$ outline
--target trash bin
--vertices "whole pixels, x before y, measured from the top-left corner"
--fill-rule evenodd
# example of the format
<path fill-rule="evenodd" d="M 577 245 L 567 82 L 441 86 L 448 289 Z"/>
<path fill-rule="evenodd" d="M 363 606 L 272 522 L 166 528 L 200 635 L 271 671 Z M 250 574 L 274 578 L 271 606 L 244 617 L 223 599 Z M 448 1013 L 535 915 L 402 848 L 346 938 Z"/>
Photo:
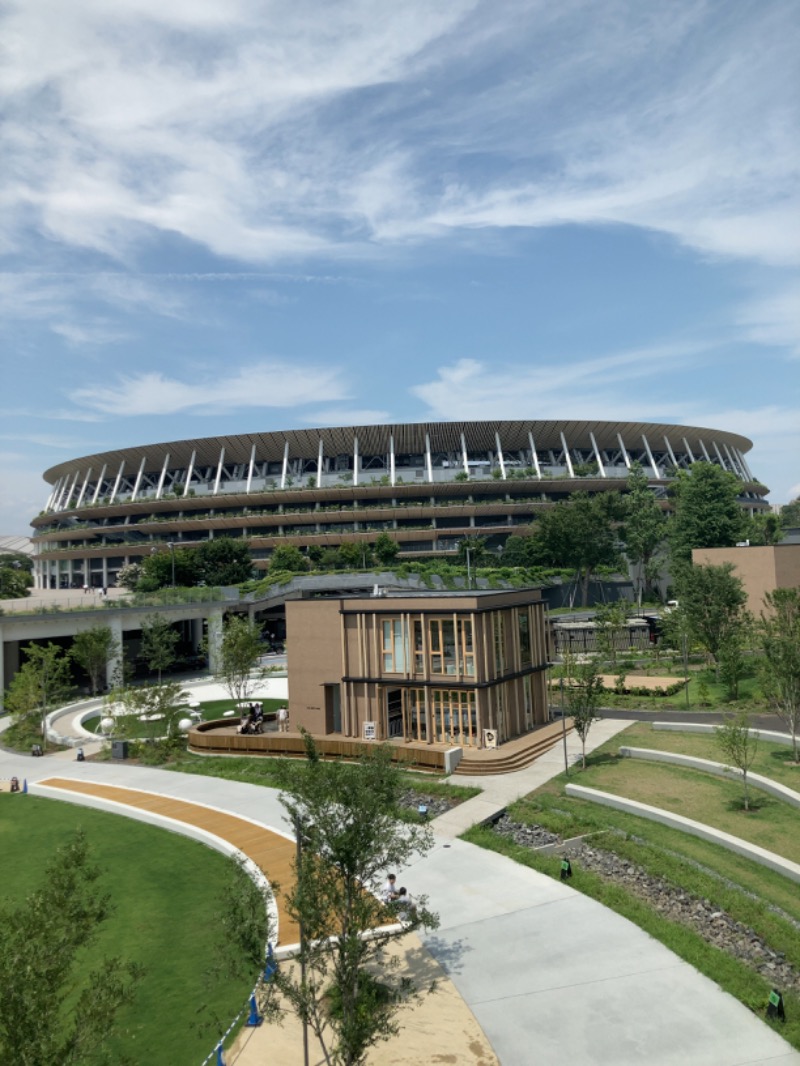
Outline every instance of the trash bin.
<path fill-rule="evenodd" d="M 111 745 L 112 757 L 116 759 L 127 759 L 129 754 L 129 746 L 127 740 L 114 740 Z"/>

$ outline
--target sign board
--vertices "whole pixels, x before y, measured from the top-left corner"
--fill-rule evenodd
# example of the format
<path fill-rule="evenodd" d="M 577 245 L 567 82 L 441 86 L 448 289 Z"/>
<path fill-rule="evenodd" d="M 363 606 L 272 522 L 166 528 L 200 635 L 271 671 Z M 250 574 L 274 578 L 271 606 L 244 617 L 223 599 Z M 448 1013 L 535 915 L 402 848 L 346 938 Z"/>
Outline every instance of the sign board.
<path fill-rule="evenodd" d="M 376 723 L 373 721 L 365 721 L 363 724 L 363 740 L 370 740 L 374 741 L 376 738 Z"/>
<path fill-rule="evenodd" d="M 483 733 L 484 747 L 488 749 L 493 749 L 497 747 L 497 732 L 493 729 L 484 729 Z"/>

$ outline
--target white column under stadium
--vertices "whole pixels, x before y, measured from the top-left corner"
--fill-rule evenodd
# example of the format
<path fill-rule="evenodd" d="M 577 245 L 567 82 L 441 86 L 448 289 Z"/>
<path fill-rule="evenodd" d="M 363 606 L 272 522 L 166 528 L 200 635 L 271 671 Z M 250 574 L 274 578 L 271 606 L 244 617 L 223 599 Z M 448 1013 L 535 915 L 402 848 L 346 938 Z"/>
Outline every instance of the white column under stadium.
<path fill-rule="evenodd" d="M 590 439 L 601 476 L 605 478 L 607 476 L 600 452 L 595 439 L 594 433 L 590 431 Z"/>

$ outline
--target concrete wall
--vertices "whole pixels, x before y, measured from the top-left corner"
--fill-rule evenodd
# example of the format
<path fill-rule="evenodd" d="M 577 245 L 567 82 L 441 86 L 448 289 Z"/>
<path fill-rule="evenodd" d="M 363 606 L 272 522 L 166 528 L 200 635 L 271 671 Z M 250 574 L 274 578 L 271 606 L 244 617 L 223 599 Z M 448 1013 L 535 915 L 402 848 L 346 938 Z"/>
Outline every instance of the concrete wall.
<path fill-rule="evenodd" d="M 692 559 L 694 564 L 719 566 L 725 563 L 733 564 L 736 575 L 742 580 L 748 599 L 746 608 L 758 616 L 764 609 L 763 595 L 778 588 L 800 587 L 800 545 L 788 544 L 772 546 L 757 546 L 692 550 Z"/>

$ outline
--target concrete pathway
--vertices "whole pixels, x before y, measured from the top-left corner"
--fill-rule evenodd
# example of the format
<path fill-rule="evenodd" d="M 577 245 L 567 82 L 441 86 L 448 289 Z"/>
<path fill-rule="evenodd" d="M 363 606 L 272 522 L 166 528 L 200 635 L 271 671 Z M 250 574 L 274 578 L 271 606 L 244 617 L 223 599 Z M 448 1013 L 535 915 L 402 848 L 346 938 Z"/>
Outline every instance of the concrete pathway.
<path fill-rule="evenodd" d="M 572 889 L 501 856 L 453 839 L 458 827 L 448 815 L 434 822 L 435 846 L 431 853 L 397 874 L 413 893 L 426 895 L 441 918 L 441 929 L 421 939 L 430 956 L 441 966 L 488 1038 L 502 1066 L 569 1062 L 571 1066 L 640 1066 L 643 1061 L 667 1066 L 800 1066 L 800 1055 L 752 1013 L 635 926 Z M 20 776 L 34 781 L 53 774 L 138 789 L 210 805 L 219 810 L 239 814 L 283 833 L 287 829 L 275 791 L 257 786 L 124 764 L 76 762 L 74 752 L 37 759 L 0 752 L 0 777 Z M 477 779 L 489 795 L 480 811 L 501 805 L 561 771 L 564 753 L 556 749 L 532 768 L 496 779 Z M 438 1045 L 435 1026 L 430 1031 L 430 1062 L 456 1061 L 448 1050 L 446 1025 Z M 593 747 L 607 738 L 604 727 L 617 731 L 615 722 L 597 723 L 589 736 Z M 270 1028 L 263 1028 L 263 1061 L 270 1061 Z M 421 1060 L 400 1056 L 401 1047 L 391 1061 L 398 1066 Z M 293 1059 L 284 1057 L 281 1066 L 292 1066 Z M 413 1011 L 405 1024 L 414 1025 Z"/>

